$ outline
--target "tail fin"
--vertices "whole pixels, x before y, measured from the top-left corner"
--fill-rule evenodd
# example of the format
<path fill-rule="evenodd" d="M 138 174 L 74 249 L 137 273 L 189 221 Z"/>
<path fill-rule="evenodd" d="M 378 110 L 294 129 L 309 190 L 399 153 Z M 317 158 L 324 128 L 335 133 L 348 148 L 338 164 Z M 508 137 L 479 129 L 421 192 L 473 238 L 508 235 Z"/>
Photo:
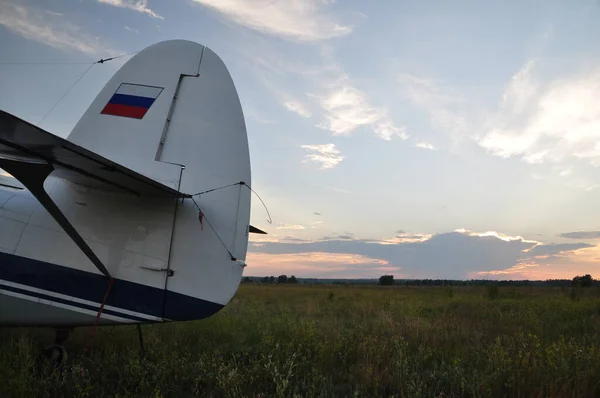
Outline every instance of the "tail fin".
<path fill-rule="evenodd" d="M 214 192 L 214 188 L 241 182 L 251 187 L 251 175 L 248 142 L 243 113 L 234 83 L 223 61 L 210 49 L 194 42 L 182 40 L 169 40 L 152 45 L 132 57 L 110 80 L 98 95 L 67 138 L 72 142 L 139 173 L 161 182 L 178 180 L 180 192 L 190 194 L 212 190 L 211 194 L 201 196 L 198 200 L 222 240 L 239 252 L 236 257 L 245 258 L 250 210 L 250 191 L 241 186 Z"/>

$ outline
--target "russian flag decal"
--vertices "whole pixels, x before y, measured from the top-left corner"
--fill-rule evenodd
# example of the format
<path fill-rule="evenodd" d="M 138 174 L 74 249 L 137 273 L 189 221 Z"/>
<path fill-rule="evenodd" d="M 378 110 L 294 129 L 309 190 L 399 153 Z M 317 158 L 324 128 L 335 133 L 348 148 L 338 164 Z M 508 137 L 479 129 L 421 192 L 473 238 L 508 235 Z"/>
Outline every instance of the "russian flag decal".
<path fill-rule="evenodd" d="M 100 113 L 104 114 L 131 118 L 142 119 L 146 113 L 163 90 L 161 87 L 122 83 Z"/>

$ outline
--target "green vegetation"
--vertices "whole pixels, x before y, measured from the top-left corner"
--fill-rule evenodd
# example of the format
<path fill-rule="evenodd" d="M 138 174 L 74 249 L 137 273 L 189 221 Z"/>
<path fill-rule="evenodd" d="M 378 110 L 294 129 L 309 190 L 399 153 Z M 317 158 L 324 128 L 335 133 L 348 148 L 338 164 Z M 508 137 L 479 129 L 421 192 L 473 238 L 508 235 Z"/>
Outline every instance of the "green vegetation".
<path fill-rule="evenodd" d="M 49 397 L 70 396 L 109 397 L 176 397 L 199 396 L 224 397 L 339 397 L 362 396 L 433 397 L 600 397 L 600 288 L 499 287 L 489 291 L 487 287 L 323 286 L 248 283 L 241 286 L 232 303 L 214 317 L 198 322 L 142 326 L 147 357 L 140 357 L 136 327 L 99 327 L 88 345 L 89 328 L 78 329 L 67 343 L 70 364 L 63 373 L 39 366 L 37 354 L 53 337 L 52 331 L 41 329 L 0 329 L 0 397 Z"/>

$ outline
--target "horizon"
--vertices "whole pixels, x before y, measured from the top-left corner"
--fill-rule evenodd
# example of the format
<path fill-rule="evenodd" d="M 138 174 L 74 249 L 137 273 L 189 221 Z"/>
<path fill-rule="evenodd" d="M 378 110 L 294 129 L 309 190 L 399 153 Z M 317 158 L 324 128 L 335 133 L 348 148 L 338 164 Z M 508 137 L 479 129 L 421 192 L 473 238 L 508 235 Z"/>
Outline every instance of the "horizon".
<path fill-rule="evenodd" d="M 159 41 L 180 38 L 206 45 L 223 59 L 236 85 L 245 116 L 252 167 L 252 187 L 262 197 L 274 219 L 271 225 L 259 200 L 253 200 L 251 224 L 269 233 L 249 237 L 246 274 L 271 274 L 273 270 L 300 278 L 367 279 L 390 273 L 404 279 L 462 279 L 531 280 L 568 279 L 598 271 L 600 231 L 597 206 L 600 201 L 600 104 L 600 52 L 594 44 L 600 39 L 600 4 L 597 0 L 537 2 L 446 1 L 373 3 L 355 1 L 287 0 L 191 0 L 170 2 L 155 0 L 107 0 L 81 1 L 0 0 L 0 91 L 0 108 L 65 138 L 103 86 L 133 53 Z M 122 55 L 118 59 L 87 69 L 92 61 Z"/>

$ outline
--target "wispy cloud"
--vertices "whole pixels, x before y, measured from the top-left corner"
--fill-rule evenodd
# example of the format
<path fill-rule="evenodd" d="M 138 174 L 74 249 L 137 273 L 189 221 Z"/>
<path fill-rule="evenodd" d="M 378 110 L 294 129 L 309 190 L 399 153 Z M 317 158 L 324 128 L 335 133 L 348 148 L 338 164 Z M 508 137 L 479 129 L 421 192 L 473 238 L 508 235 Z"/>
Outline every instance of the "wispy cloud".
<path fill-rule="evenodd" d="M 361 255 L 351 254 L 319 252 L 282 254 L 277 255 L 268 253 L 256 252 L 249 252 L 247 259 L 248 267 L 247 272 L 254 276 L 287 274 L 299 277 L 342 278 L 368 278 L 386 272 L 395 272 L 396 277 L 400 277 L 400 268 L 391 266 L 388 261 Z"/>
<path fill-rule="evenodd" d="M 258 31 L 286 38 L 302 41 L 317 41 L 342 36 L 348 34 L 352 31 L 352 27 L 341 24 L 326 13 L 325 6 L 331 1 L 315 0 L 192 0 L 218 12 L 227 18 L 239 24 Z"/>
<path fill-rule="evenodd" d="M 157 19 L 164 19 L 164 18 L 148 7 L 148 0 L 96 0 L 100 3 L 131 10 L 145 14 Z"/>
<path fill-rule="evenodd" d="M 284 225 L 276 227 L 276 229 L 281 229 L 279 230 L 285 229 L 304 230 L 305 228 L 304 226 L 296 224 L 284 224 Z"/>
<path fill-rule="evenodd" d="M 408 135 L 403 127 L 397 127 L 391 120 L 386 109 L 373 106 L 368 100 L 366 95 L 354 86 L 346 74 L 341 77 L 327 84 L 327 88 L 323 94 L 315 95 L 325 113 L 324 120 L 316 126 L 329 131 L 336 135 L 348 135 L 361 126 L 368 126 L 372 128 L 376 135 L 385 140 L 390 140 L 394 135 L 402 139 L 407 139 Z"/>
<path fill-rule="evenodd" d="M 600 239 L 600 231 L 578 231 L 576 232 L 569 232 L 560 234 L 560 237 L 571 239 Z"/>
<path fill-rule="evenodd" d="M 305 105 L 300 102 L 296 100 L 288 100 L 283 103 L 283 105 L 286 109 L 299 115 L 303 117 L 308 118 L 311 116 L 311 113 Z"/>
<path fill-rule="evenodd" d="M 125 29 L 136 34 L 139 34 L 139 30 L 132 28 L 128 26 L 124 26 Z"/>
<path fill-rule="evenodd" d="M 118 52 L 113 50 L 101 44 L 100 40 L 87 34 L 78 26 L 71 23 L 63 18 L 62 14 L 47 12 L 43 9 L 32 6 L 25 7 L 21 5 L 4 1 L 0 1 L 0 25 L 4 26 L 8 29 L 28 39 L 65 51 L 76 51 L 95 56 L 102 54 L 114 54 Z"/>
<path fill-rule="evenodd" d="M 415 145 L 415 146 L 419 148 L 427 149 L 432 150 L 437 150 L 432 144 L 425 142 L 420 142 Z"/>
<path fill-rule="evenodd" d="M 254 109 L 250 107 L 246 109 L 245 113 L 249 115 L 251 117 L 257 122 L 263 124 L 274 124 L 275 122 L 274 120 L 264 117 L 260 114 Z"/>
<path fill-rule="evenodd" d="M 302 145 L 301 147 L 309 152 L 306 156 L 304 162 L 312 161 L 320 164 L 320 169 L 327 169 L 332 168 L 338 165 L 345 157 L 340 155 L 340 151 L 337 149 L 333 143 L 329 144 L 311 145 Z"/>
<path fill-rule="evenodd" d="M 512 78 L 506 88 L 497 111 L 489 120 L 484 134 L 476 137 L 477 142 L 491 154 L 505 158 L 516 156 L 529 163 L 561 162 L 571 157 L 583 159 L 595 166 L 600 166 L 600 103 L 594 99 L 600 97 L 600 69 L 588 70 L 566 77 L 543 82 L 535 76 L 536 63 L 530 60 Z"/>
<path fill-rule="evenodd" d="M 448 134 L 454 137 L 459 137 L 465 134 L 467 130 L 467 121 L 464 115 L 460 111 L 455 108 L 464 102 L 459 95 L 451 87 L 446 87 L 441 83 L 433 79 L 403 73 L 398 76 L 398 81 L 401 89 L 400 93 L 414 105 L 423 109 L 429 114 L 430 123 L 433 127 L 441 132 Z"/>

